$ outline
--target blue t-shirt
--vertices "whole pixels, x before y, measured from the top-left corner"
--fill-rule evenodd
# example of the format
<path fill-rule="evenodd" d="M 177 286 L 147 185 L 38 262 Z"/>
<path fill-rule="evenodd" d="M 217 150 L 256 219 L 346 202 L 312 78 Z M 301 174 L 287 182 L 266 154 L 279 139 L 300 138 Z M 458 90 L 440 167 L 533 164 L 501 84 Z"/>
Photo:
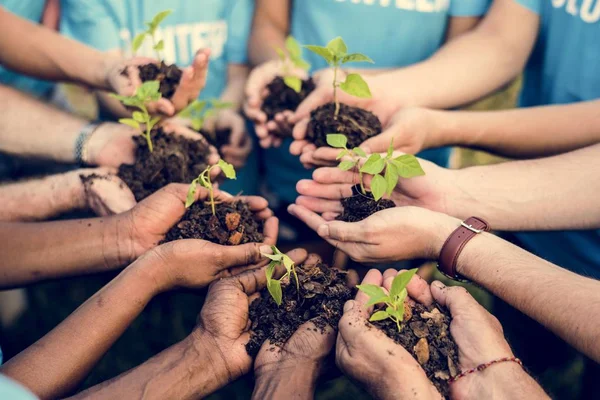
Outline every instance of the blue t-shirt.
<path fill-rule="evenodd" d="M 341 36 L 347 44 L 350 52 L 361 52 L 372 58 L 376 64 L 358 63 L 353 66 L 360 68 L 395 68 L 402 67 L 422 61 L 434 54 L 444 41 L 449 16 L 482 16 L 486 11 L 491 0 L 303 0 L 293 2 L 293 9 L 291 13 L 291 34 L 302 44 L 324 45 L 336 36 Z M 310 178 L 311 172 L 303 168 L 297 157 L 289 154 L 289 145 L 292 139 L 286 139 L 280 148 L 267 150 L 266 165 L 267 174 L 279 177 L 271 182 L 276 182 L 277 186 L 270 188 L 286 203 L 294 202 L 297 195 L 295 188 L 296 182 L 301 179 Z M 448 164 L 450 148 L 429 150 L 419 155 L 444 166 Z M 311 52 L 304 51 L 304 56 L 312 65 L 313 70 L 327 67 L 325 61 Z"/>
<path fill-rule="evenodd" d="M 525 107 L 555 104 L 564 104 L 591 100 L 600 98 L 600 0 L 515 0 L 539 15 L 541 20 L 540 31 L 536 45 L 526 67 L 520 105 Z M 578 273 L 600 279 L 600 230 L 521 233 L 516 235 L 527 249 L 551 262 Z"/>
<path fill-rule="evenodd" d="M 0 66 L 0 83 L 28 93 L 37 97 L 43 97 L 48 95 L 53 87 L 53 83 L 51 82 L 34 79 L 6 69 Z M 21 17 L 36 23 L 41 21 L 45 4 L 45 0 L 0 0 L 0 6 L 13 13 Z"/>

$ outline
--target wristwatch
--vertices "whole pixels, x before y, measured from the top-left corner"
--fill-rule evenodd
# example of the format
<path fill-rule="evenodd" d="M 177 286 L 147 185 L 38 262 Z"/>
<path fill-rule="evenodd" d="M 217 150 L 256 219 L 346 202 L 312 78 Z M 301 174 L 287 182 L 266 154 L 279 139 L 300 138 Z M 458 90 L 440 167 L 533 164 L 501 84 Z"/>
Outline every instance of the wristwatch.
<path fill-rule="evenodd" d="M 481 233 L 490 231 L 490 228 L 486 221 L 477 217 L 470 217 L 461 223 L 461 224 L 447 239 L 441 249 L 438 264 L 438 269 L 445 275 L 454 280 L 467 281 L 456 273 L 456 267 L 457 259 L 464 247 L 472 238 Z"/>
<path fill-rule="evenodd" d="M 76 140 L 74 150 L 74 158 L 76 162 L 81 165 L 87 165 L 89 161 L 88 146 L 89 140 L 100 125 L 99 123 L 94 122 L 90 122 L 83 127 L 80 132 Z"/>

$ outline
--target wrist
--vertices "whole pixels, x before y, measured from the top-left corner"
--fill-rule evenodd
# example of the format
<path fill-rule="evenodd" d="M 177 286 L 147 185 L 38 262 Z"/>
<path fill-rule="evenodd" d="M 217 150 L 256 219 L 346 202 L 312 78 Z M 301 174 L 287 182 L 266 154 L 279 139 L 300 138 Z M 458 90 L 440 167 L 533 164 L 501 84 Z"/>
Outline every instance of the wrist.
<path fill-rule="evenodd" d="M 270 398 L 282 398 L 293 394 L 295 399 L 312 399 L 314 394 L 317 379 L 319 375 L 319 364 L 315 362 L 299 363 L 295 360 L 290 360 L 267 365 L 255 371 L 255 388 L 252 397 L 257 399 Z"/>
<path fill-rule="evenodd" d="M 45 178 L 50 181 L 49 184 L 51 188 L 51 196 L 49 200 L 51 204 L 52 209 L 57 211 L 57 214 L 70 211 L 79 210 L 84 210 L 88 208 L 84 185 L 80 176 L 86 170 L 77 170 Z"/>
<path fill-rule="evenodd" d="M 520 365 L 513 363 L 500 363 L 492 366 L 486 369 L 467 376 L 460 380 L 451 384 L 452 398 L 460 400 L 464 400 L 490 398 L 512 398 L 511 393 L 515 391 L 523 393 L 529 392 L 522 385 L 531 379 Z"/>
<path fill-rule="evenodd" d="M 441 251 L 448 237 L 460 226 L 461 220 L 441 213 L 431 212 L 433 214 L 432 218 L 427 219 L 427 225 L 425 229 L 427 241 L 426 257 L 435 260 L 439 259 Z"/>
<path fill-rule="evenodd" d="M 457 126 L 457 122 L 455 116 L 455 112 L 443 110 L 427 109 L 427 119 L 430 124 L 429 134 L 424 145 L 425 149 L 442 147 L 447 146 L 451 146 L 461 142 L 456 136 L 461 133 Z"/>

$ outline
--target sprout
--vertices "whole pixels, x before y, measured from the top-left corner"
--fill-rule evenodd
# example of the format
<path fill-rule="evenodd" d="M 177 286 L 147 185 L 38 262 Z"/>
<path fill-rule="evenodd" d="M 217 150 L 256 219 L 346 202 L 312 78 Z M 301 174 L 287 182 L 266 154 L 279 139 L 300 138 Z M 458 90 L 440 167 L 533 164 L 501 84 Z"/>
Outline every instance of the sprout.
<path fill-rule="evenodd" d="M 188 208 L 195 202 L 195 196 L 198 184 L 199 184 L 209 190 L 210 203 L 213 216 L 216 215 L 214 196 L 214 190 L 210 175 L 212 170 L 218 166 L 223 172 L 228 179 L 236 179 L 236 173 L 233 166 L 223 160 L 219 160 L 217 164 L 207 167 L 197 178 L 192 181 L 188 190 L 185 207 Z"/>

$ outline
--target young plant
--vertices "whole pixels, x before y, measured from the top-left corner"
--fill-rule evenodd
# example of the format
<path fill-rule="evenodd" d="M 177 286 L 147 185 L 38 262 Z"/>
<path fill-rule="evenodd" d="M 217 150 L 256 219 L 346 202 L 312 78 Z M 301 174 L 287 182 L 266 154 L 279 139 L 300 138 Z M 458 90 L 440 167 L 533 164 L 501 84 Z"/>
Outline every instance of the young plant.
<path fill-rule="evenodd" d="M 209 190 L 209 199 L 213 216 L 216 216 L 214 194 L 214 190 L 210 175 L 212 170 L 217 167 L 220 167 L 224 174 L 229 179 L 236 179 L 236 172 L 233 166 L 221 159 L 220 159 L 217 164 L 207 167 L 197 178 L 192 181 L 188 190 L 185 207 L 188 208 L 195 202 L 195 196 L 198 184 Z"/>
<path fill-rule="evenodd" d="M 299 292 L 299 282 L 295 267 L 295 264 L 291 258 L 285 254 L 281 253 L 275 246 L 272 246 L 273 254 L 261 254 L 265 257 L 270 259 L 271 261 L 266 269 L 267 287 L 269 292 L 278 306 L 282 304 L 283 297 L 282 292 L 281 281 L 286 278 L 291 279 L 292 274 L 296 282 L 297 292 Z M 273 275 L 277 266 L 283 264 L 286 269 L 286 273 L 278 280 L 273 278 Z"/>
<path fill-rule="evenodd" d="M 280 48 L 275 49 L 282 63 L 283 67 L 282 73 L 285 84 L 297 93 L 300 93 L 302 86 L 302 80 L 296 76 L 292 75 L 290 69 L 292 65 L 297 68 L 307 71 L 310 69 L 311 65 L 302 58 L 302 49 L 300 45 L 294 37 L 290 35 L 286 38 L 285 45 L 287 52 Z"/>
<path fill-rule="evenodd" d="M 158 60 L 162 60 L 161 53 L 164 48 L 164 42 L 161 38 L 157 43 L 155 34 L 158 27 L 163 20 L 173 12 L 173 10 L 166 10 L 158 13 L 154 17 L 151 22 L 146 22 L 148 29 L 140 34 L 136 35 L 132 42 L 132 51 L 134 55 L 139 49 L 142 45 L 146 37 L 149 36 L 152 41 L 153 49 L 156 53 Z"/>
<path fill-rule="evenodd" d="M 355 148 L 351 150 L 347 148 L 347 137 L 341 134 L 327 134 L 327 142 L 329 146 L 343 150 L 337 155 L 337 160 L 349 155 L 350 159 L 341 161 L 337 168 L 346 171 L 356 167 L 358 169 L 360 186 L 362 193 L 366 195 L 367 191 L 364 185 L 364 174 L 372 175 L 371 186 L 371 192 L 375 200 L 378 201 L 386 194 L 391 195 L 400 177 L 405 178 L 410 178 L 425 175 L 425 173 L 420 165 L 418 160 L 414 155 L 406 154 L 393 158 L 393 139 L 390 144 L 386 156 L 382 157 L 379 153 L 375 153 L 368 157 L 365 163 L 361 167 L 359 164 L 361 157 L 366 157 L 365 152 L 359 148 Z M 383 176 L 381 173 L 385 170 Z"/>
<path fill-rule="evenodd" d="M 151 138 L 151 132 L 154 126 L 160 121 L 160 117 L 152 117 L 149 113 L 146 104 L 152 101 L 156 101 L 161 98 L 161 94 L 159 90 L 160 83 L 157 81 L 147 81 L 138 87 L 134 95 L 129 97 L 112 94 L 110 96 L 122 102 L 125 106 L 134 107 L 140 110 L 132 112 L 132 118 L 125 118 L 119 119 L 120 123 L 130 126 L 138 130 L 145 137 L 150 152 L 153 152 L 153 146 Z M 142 123 L 145 127 L 145 130 L 142 126 Z"/>
<path fill-rule="evenodd" d="M 191 103 L 178 114 L 179 117 L 186 118 L 191 120 L 191 125 L 194 130 L 199 131 L 202 129 L 207 118 L 213 117 L 220 110 L 234 107 L 233 103 L 223 102 L 217 99 L 210 99 L 208 100 L 195 100 Z M 216 136 L 212 138 L 216 140 Z"/>
<path fill-rule="evenodd" d="M 374 63 L 372 59 L 365 55 L 358 53 L 352 53 L 348 54 L 346 45 L 341 37 L 336 37 L 325 46 L 307 45 L 305 47 L 316 54 L 322 57 L 333 70 L 334 74 L 333 83 L 333 88 L 335 108 L 334 119 L 338 117 L 340 106 L 338 99 L 337 92 L 338 87 L 345 92 L 351 95 L 362 98 L 371 98 L 371 93 L 368 85 L 360 75 L 355 73 L 348 74 L 344 82 L 338 82 L 337 77 L 339 68 L 344 64 L 351 62 L 363 62 Z"/>
<path fill-rule="evenodd" d="M 396 276 L 393 281 L 388 296 L 380 286 L 371 284 L 357 285 L 357 288 L 369 296 L 370 298 L 366 306 L 370 306 L 381 303 L 386 305 L 385 310 L 381 310 L 376 312 L 371 316 L 370 321 L 381 321 L 389 318 L 395 322 L 400 333 L 402 331 L 405 311 L 405 301 L 408 295 L 406 287 L 417 271 L 417 267 Z"/>

